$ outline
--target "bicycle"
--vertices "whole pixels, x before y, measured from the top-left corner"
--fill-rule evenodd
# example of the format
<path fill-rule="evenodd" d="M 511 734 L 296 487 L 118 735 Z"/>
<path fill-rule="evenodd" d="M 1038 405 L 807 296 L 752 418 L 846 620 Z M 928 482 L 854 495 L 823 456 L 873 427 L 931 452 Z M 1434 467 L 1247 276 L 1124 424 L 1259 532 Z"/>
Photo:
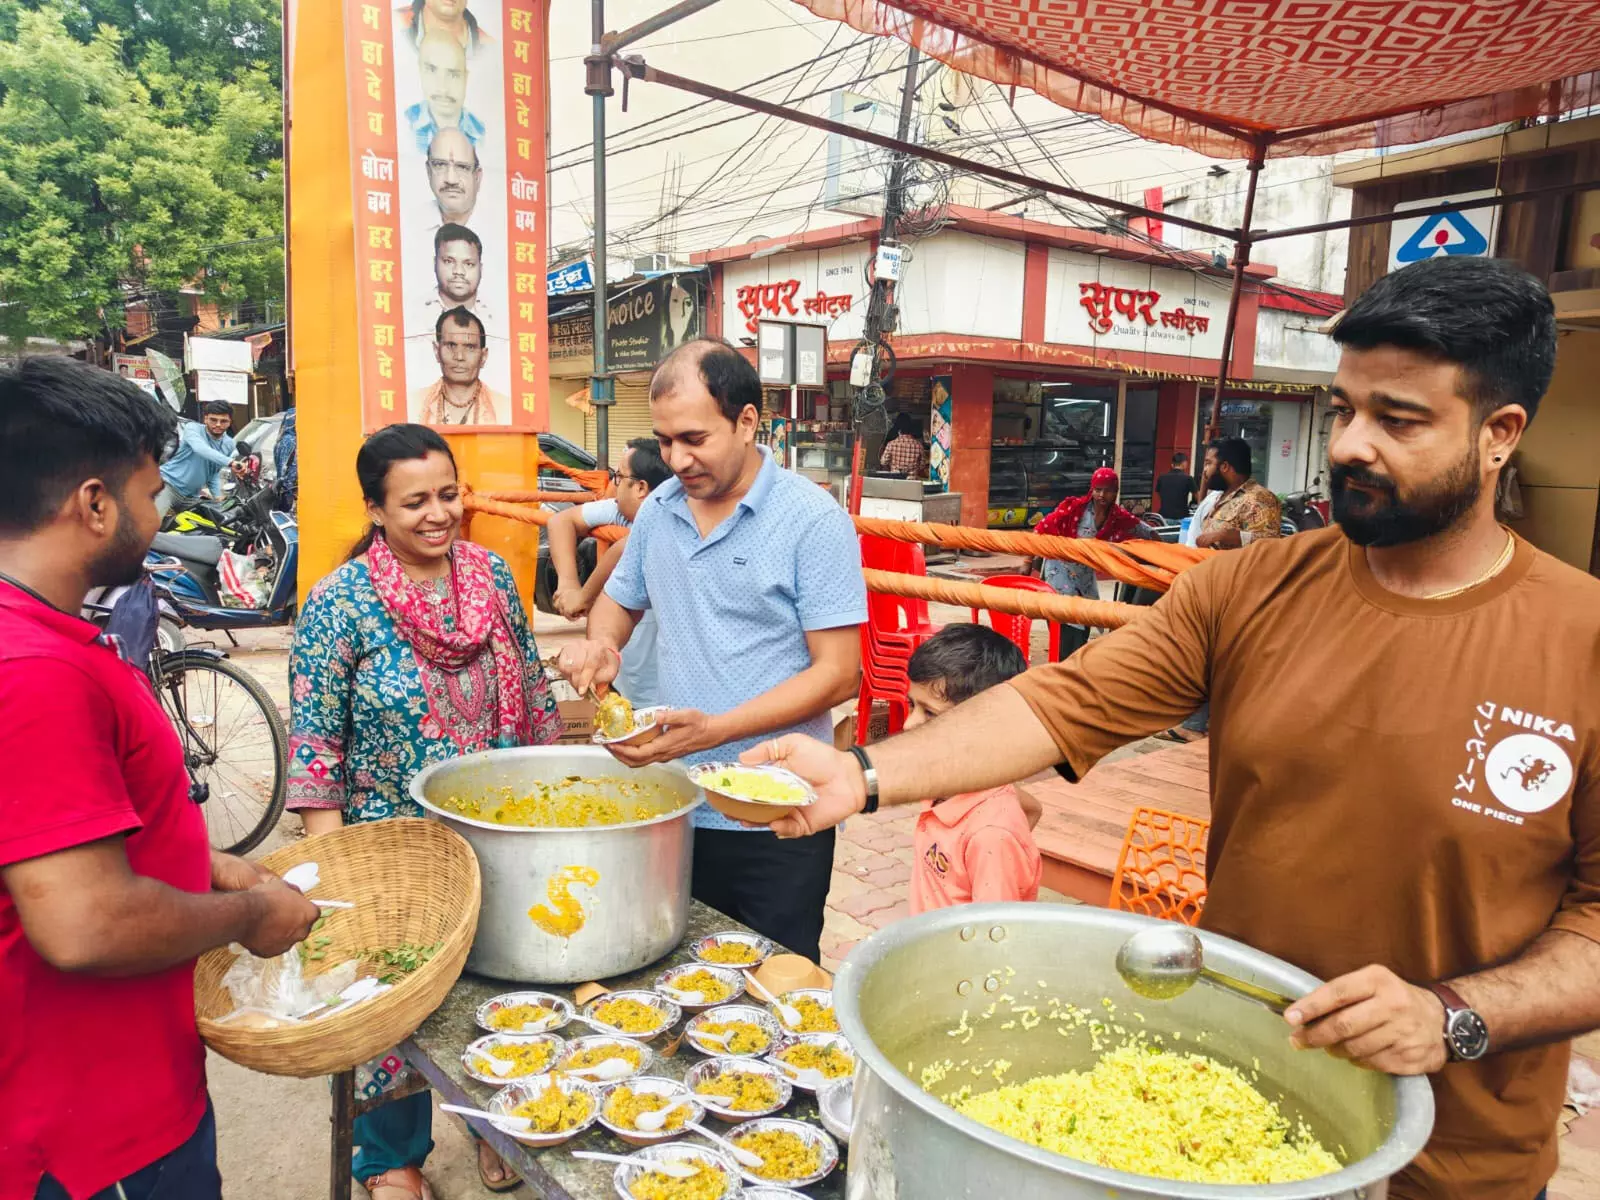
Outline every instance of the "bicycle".
<path fill-rule="evenodd" d="M 142 667 L 181 742 L 191 801 L 203 806 L 210 844 L 219 851 L 241 855 L 256 847 L 273 831 L 285 808 L 288 734 L 274 700 L 259 682 L 215 648 L 191 646 L 171 651 L 159 640 Z M 112 595 L 86 603 L 84 616 L 104 629 L 127 589 L 118 589 Z M 162 608 L 156 612 L 164 623 L 173 617 Z"/>

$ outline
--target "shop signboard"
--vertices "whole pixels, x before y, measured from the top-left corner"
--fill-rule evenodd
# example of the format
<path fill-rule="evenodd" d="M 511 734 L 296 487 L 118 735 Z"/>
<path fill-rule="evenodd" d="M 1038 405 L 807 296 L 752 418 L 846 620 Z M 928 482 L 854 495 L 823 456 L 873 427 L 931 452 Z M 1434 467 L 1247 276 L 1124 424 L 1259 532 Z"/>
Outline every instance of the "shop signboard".
<path fill-rule="evenodd" d="M 702 326 L 698 279 L 694 274 L 660 276 L 618 289 L 607 295 L 607 370 L 622 371 L 650 370 L 676 347 L 699 336 Z"/>
<path fill-rule="evenodd" d="M 592 263 L 586 259 L 579 262 L 552 269 L 546 275 L 548 296 L 562 296 L 574 293 L 592 291 L 593 287 L 593 276 Z"/>
<path fill-rule="evenodd" d="M 727 263 L 723 277 L 723 330 L 735 342 L 746 339 L 753 344 L 761 320 L 772 320 L 825 326 L 830 341 L 853 341 L 860 338 L 871 286 L 866 282 L 865 257 L 862 246 L 849 245 L 825 250 Z"/>
<path fill-rule="evenodd" d="M 1393 271 L 1415 262 L 1442 256 L 1487 256 L 1493 253 L 1500 206 L 1468 208 L 1426 216 L 1400 217 L 1407 210 L 1431 207 L 1441 204 L 1493 199 L 1499 196 L 1498 188 L 1397 203 L 1394 207 L 1396 218 L 1391 224 L 1388 270 Z"/>
<path fill-rule="evenodd" d="M 1045 341 L 1105 350 L 1155 354 L 1215 361 L 1221 356 L 1228 295 L 1227 284 L 1200 273 L 1055 249 L 1050 254 L 1045 317 Z"/>
<path fill-rule="evenodd" d="M 468 430 L 544 429 L 548 427 L 546 291 L 546 85 L 548 0 L 476 0 L 454 7 L 459 30 L 434 27 L 432 5 L 342 0 L 353 187 L 362 422 L 367 429 L 405 420 Z M 468 316 L 441 324 L 441 316 L 458 309 Z"/>

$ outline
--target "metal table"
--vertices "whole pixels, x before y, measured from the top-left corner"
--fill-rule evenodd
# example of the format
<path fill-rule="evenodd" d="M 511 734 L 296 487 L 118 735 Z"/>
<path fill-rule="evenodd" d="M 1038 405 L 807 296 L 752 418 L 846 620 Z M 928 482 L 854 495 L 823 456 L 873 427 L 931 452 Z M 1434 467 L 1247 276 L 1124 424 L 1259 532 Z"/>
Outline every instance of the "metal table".
<path fill-rule="evenodd" d="M 482 1034 L 473 1017 L 478 1006 L 495 995 L 524 986 L 463 974 L 442 1004 L 399 1049 L 415 1072 L 412 1085 L 384 1096 L 384 1102 L 429 1086 L 450 1103 L 481 1108 L 496 1089 L 468 1077 L 460 1059 L 466 1045 Z M 467 1119 L 474 1130 L 499 1152 L 508 1167 L 526 1182 L 535 1200 L 614 1200 L 613 1165 L 574 1159 L 569 1152 L 579 1148 L 627 1155 L 633 1149 L 597 1125 L 563 1146 L 541 1149 L 529 1147 L 477 1119 Z M 333 1077 L 333 1146 L 330 1187 L 330 1200 L 350 1200 L 352 1123 L 355 1116 L 378 1105 L 355 1101 L 353 1072 Z M 697 902 L 691 903 L 687 935 L 670 956 L 630 975 L 604 981 L 610 988 L 649 988 L 662 969 L 693 960 L 687 948 L 706 933 L 743 928 L 735 921 Z M 685 1042 L 671 1057 L 664 1053 L 681 1032 L 681 1025 L 652 1044 L 659 1056 L 651 1074 L 680 1079 L 702 1056 Z M 839 1169 L 804 1193 L 819 1200 L 843 1200 L 845 1163 Z M 820 1125 L 813 1095 L 795 1088 L 794 1099 L 782 1114 Z M 571 988 L 537 986 L 543 990 L 572 999 Z M 731 1127 L 708 1112 L 707 1124 L 719 1130 Z M 688 1134 L 686 1140 L 704 1143 L 697 1135 Z"/>

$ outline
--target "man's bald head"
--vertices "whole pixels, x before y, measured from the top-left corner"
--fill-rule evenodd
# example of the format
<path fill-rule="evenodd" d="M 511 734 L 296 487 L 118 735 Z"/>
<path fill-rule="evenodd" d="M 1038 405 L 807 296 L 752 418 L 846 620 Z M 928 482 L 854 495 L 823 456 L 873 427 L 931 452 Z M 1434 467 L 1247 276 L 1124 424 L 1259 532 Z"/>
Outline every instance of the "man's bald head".
<path fill-rule="evenodd" d="M 467 65 L 465 49 L 455 36 L 441 32 L 429 32 L 423 37 L 418 46 L 418 64 L 421 89 L 436 125 L 440 128 L 453 128 L 459 124 L 465 100 L 467 84 Z"/>
<path fill-rule="evenodd" d="M 650 401 L 665 398 L 687 387 L 703 387 L 716 402 L 720 412 L 731 424 L 747 406 L 753 406 L 759 414 L 761 403 L 761 383 L 755 369 L 743 355 L 727 341 L 717 338 L 698 338 L 684 343 L 668 355 L 657 367 L 650 384 Z"/>
<path fill-rule="evenodd" d="M 442 220 L 465 225 L 474 208 L 482 179 L 482 171 L 476 151 L 468 137 L 457 128 L 439 130 L 429 144 L 428 159 L 429 182 L 438 205 Z"/>

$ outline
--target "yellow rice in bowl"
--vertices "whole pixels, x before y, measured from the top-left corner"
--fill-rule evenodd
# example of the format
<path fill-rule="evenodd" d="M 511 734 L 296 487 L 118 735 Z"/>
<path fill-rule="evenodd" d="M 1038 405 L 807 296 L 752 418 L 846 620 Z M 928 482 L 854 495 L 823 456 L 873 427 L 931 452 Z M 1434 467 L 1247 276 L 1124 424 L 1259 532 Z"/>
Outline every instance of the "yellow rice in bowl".
<path fill-rule="evenodd" d="M 837 1046 L 800 1042 L 784 1048 L 772 1056 L 799 1070 L 816 1070 L 829 1080 L 845 1077 L 854 1072 L 855 1064 L 850 1054 Z"/>
<path fill-rule="evenodd" d="M 728 1189 L 729 1179 L 727 1173 L 701 1160 L 683 1160 L 683 1165 L 694 1168 L 696 1175 L 686 1179 L 673 1178 L 656 1171 L 649 1171 L 628 1184 L 629 1193 L 636 1200 L 719 1200 Z"/>
<path fill-rule="evenodd" d="M 802 1033 L 840 1033 L 840 1027 L 832 1006 L 824 1004 L 815 998 L 807 996 L 779 997 L 800 1013 L 801 1020 L 800 1025 L 788 1027 Z"/>
<path fill-rule="evenodd" d="M 781 1094 L 778 1083 L 768 1075 L 748 1071 L 726 1070 L 716 1077 L 703 1080 L 693 1090 L 698 1094 L 710 1097 L 723 1108 L 738 1112 L 767 1112 L 777 1107 Z"/>
<path fill-rule="evenodd" d="M 673 1110 L 666 1116 L 661 1132 L 678 1131 L 692 1115 L 691 1106 L 685 1103 L 681 1092 L 676 1096 L 635 1090 L 622 1084 L 610 1092 L 604 1106 L 602 1117 L 613 1125 L 629 1130 L 637 1129 L 640 1114 L 657 1112 L 669 1107 Z"/>
<path fill-rule="evenodd" d="M 494 1011 L 488 1018 L 488 1024 L 498 1031 L 515 1033 L 522 1031 L 525 1026 L 545 1022 L 554 1015 L 554 1010 L 544 1006 L 528 1003 L 520 1003 L 502 1007 Z"/>
<path fill-rule="evenodd" d="M 762 1166 L 748 1168 L 749 1173 L 764 1179 L 782 1181 L 806 1179 L 822 1168 L 823 1152 L 821 1147 L 807 1142 L 796 1133 L 780 1129 L 764 1129 L 745 1133 L 733 1133 L 728 1139 L 735 1145 L 764 1159 Z"/>
<path fill-rule="evenodd" d="M 596 1020 L 624 1033 L 650 1035 L 656 1033 L 667 1024 L 666 1016 L 663 1011 L 632 997 L 618 997 L 597 1002 L 588 1013 Z"/>
<path fill-rule="evenodd" d="M 539 1095 L 531 1098 L 516 1106 L 511 1115 L 528 1118 L 532 1121 L 531 1134 L 556 1134 L 575 1128 L 591 1117 L 593 1101 L 588 1095 L 578 1092 L 567 1093 L 553 1083 Z"/>
<path fill-rule="evenodd" d="M 700 960 L 714 964 L 734 966 L 755 964 L 761 960 L 761 950 L 757 947 L 746 942 L 723 941 L 704 946 L 697 952 Z"/>
<path fill-rule="evenodd" d="M 643 1054 L 641 1047 L 626 1044 L 620 1041 L 593 1044 L 568 1051 L 561 1060 L 558 1069 L 562 1071 L 571 1071 L 595 1067 L 601 1063 L 616 1058 L 622 1059 L 636 1070 L 642 1066 Z"/>
<path fill-rule="evenodd" d="M 539 1074 L 546 1071 L 554 1056 L 555 1047 L 548 1041 L 531 1042 L 502 1042 L 488 1048 L 486 1056 L 481 1054 L 476 1057 L 473 1064 L 478 1073 L 485 1076 L 501 1078 L 490 1065 L 488 1058 L 511 1063 L 513 1069 L 502 1078 L 513 1079 Z"/>
<path fill-rule="evenodd" d="M 707 1023 L 698 1027 L 699 1034 L 709 1034 L 719 1039 L 727 1037 L 726 1043 L 727 1053 L 735 1055 L 759 1054 L 770 1046 L 772 1040 L 766 1030 L 754 1022 L 737 1021 Z"/>
<path fill-rule="evenodd" d="M 678 972 L 665 981 L 674 993 L 699 993 L 698 1005 L 711 1006 L 723 1003 L 733 995 L 735 988 L 725 980 L 702 968 Z"/>
<path fill-rule="evenodd" d="M 967 1088 L 944 1098 L 960 1113 L 999 1132 L 1053 1152 L 1120 1171 L 1178 1181 L 1227 1184 L 1283 1183 L 1313 1178 L 1341 1169 L 1339 1160 L 1320 1145 L 1304 1122 L 1294 1126 L 1236 1070 L 1200 1054 L 1177 1054 L 1133 1043 L 1105 1053 L 1092 1069 L 1042 1077 L 973 1096 Z"/>

